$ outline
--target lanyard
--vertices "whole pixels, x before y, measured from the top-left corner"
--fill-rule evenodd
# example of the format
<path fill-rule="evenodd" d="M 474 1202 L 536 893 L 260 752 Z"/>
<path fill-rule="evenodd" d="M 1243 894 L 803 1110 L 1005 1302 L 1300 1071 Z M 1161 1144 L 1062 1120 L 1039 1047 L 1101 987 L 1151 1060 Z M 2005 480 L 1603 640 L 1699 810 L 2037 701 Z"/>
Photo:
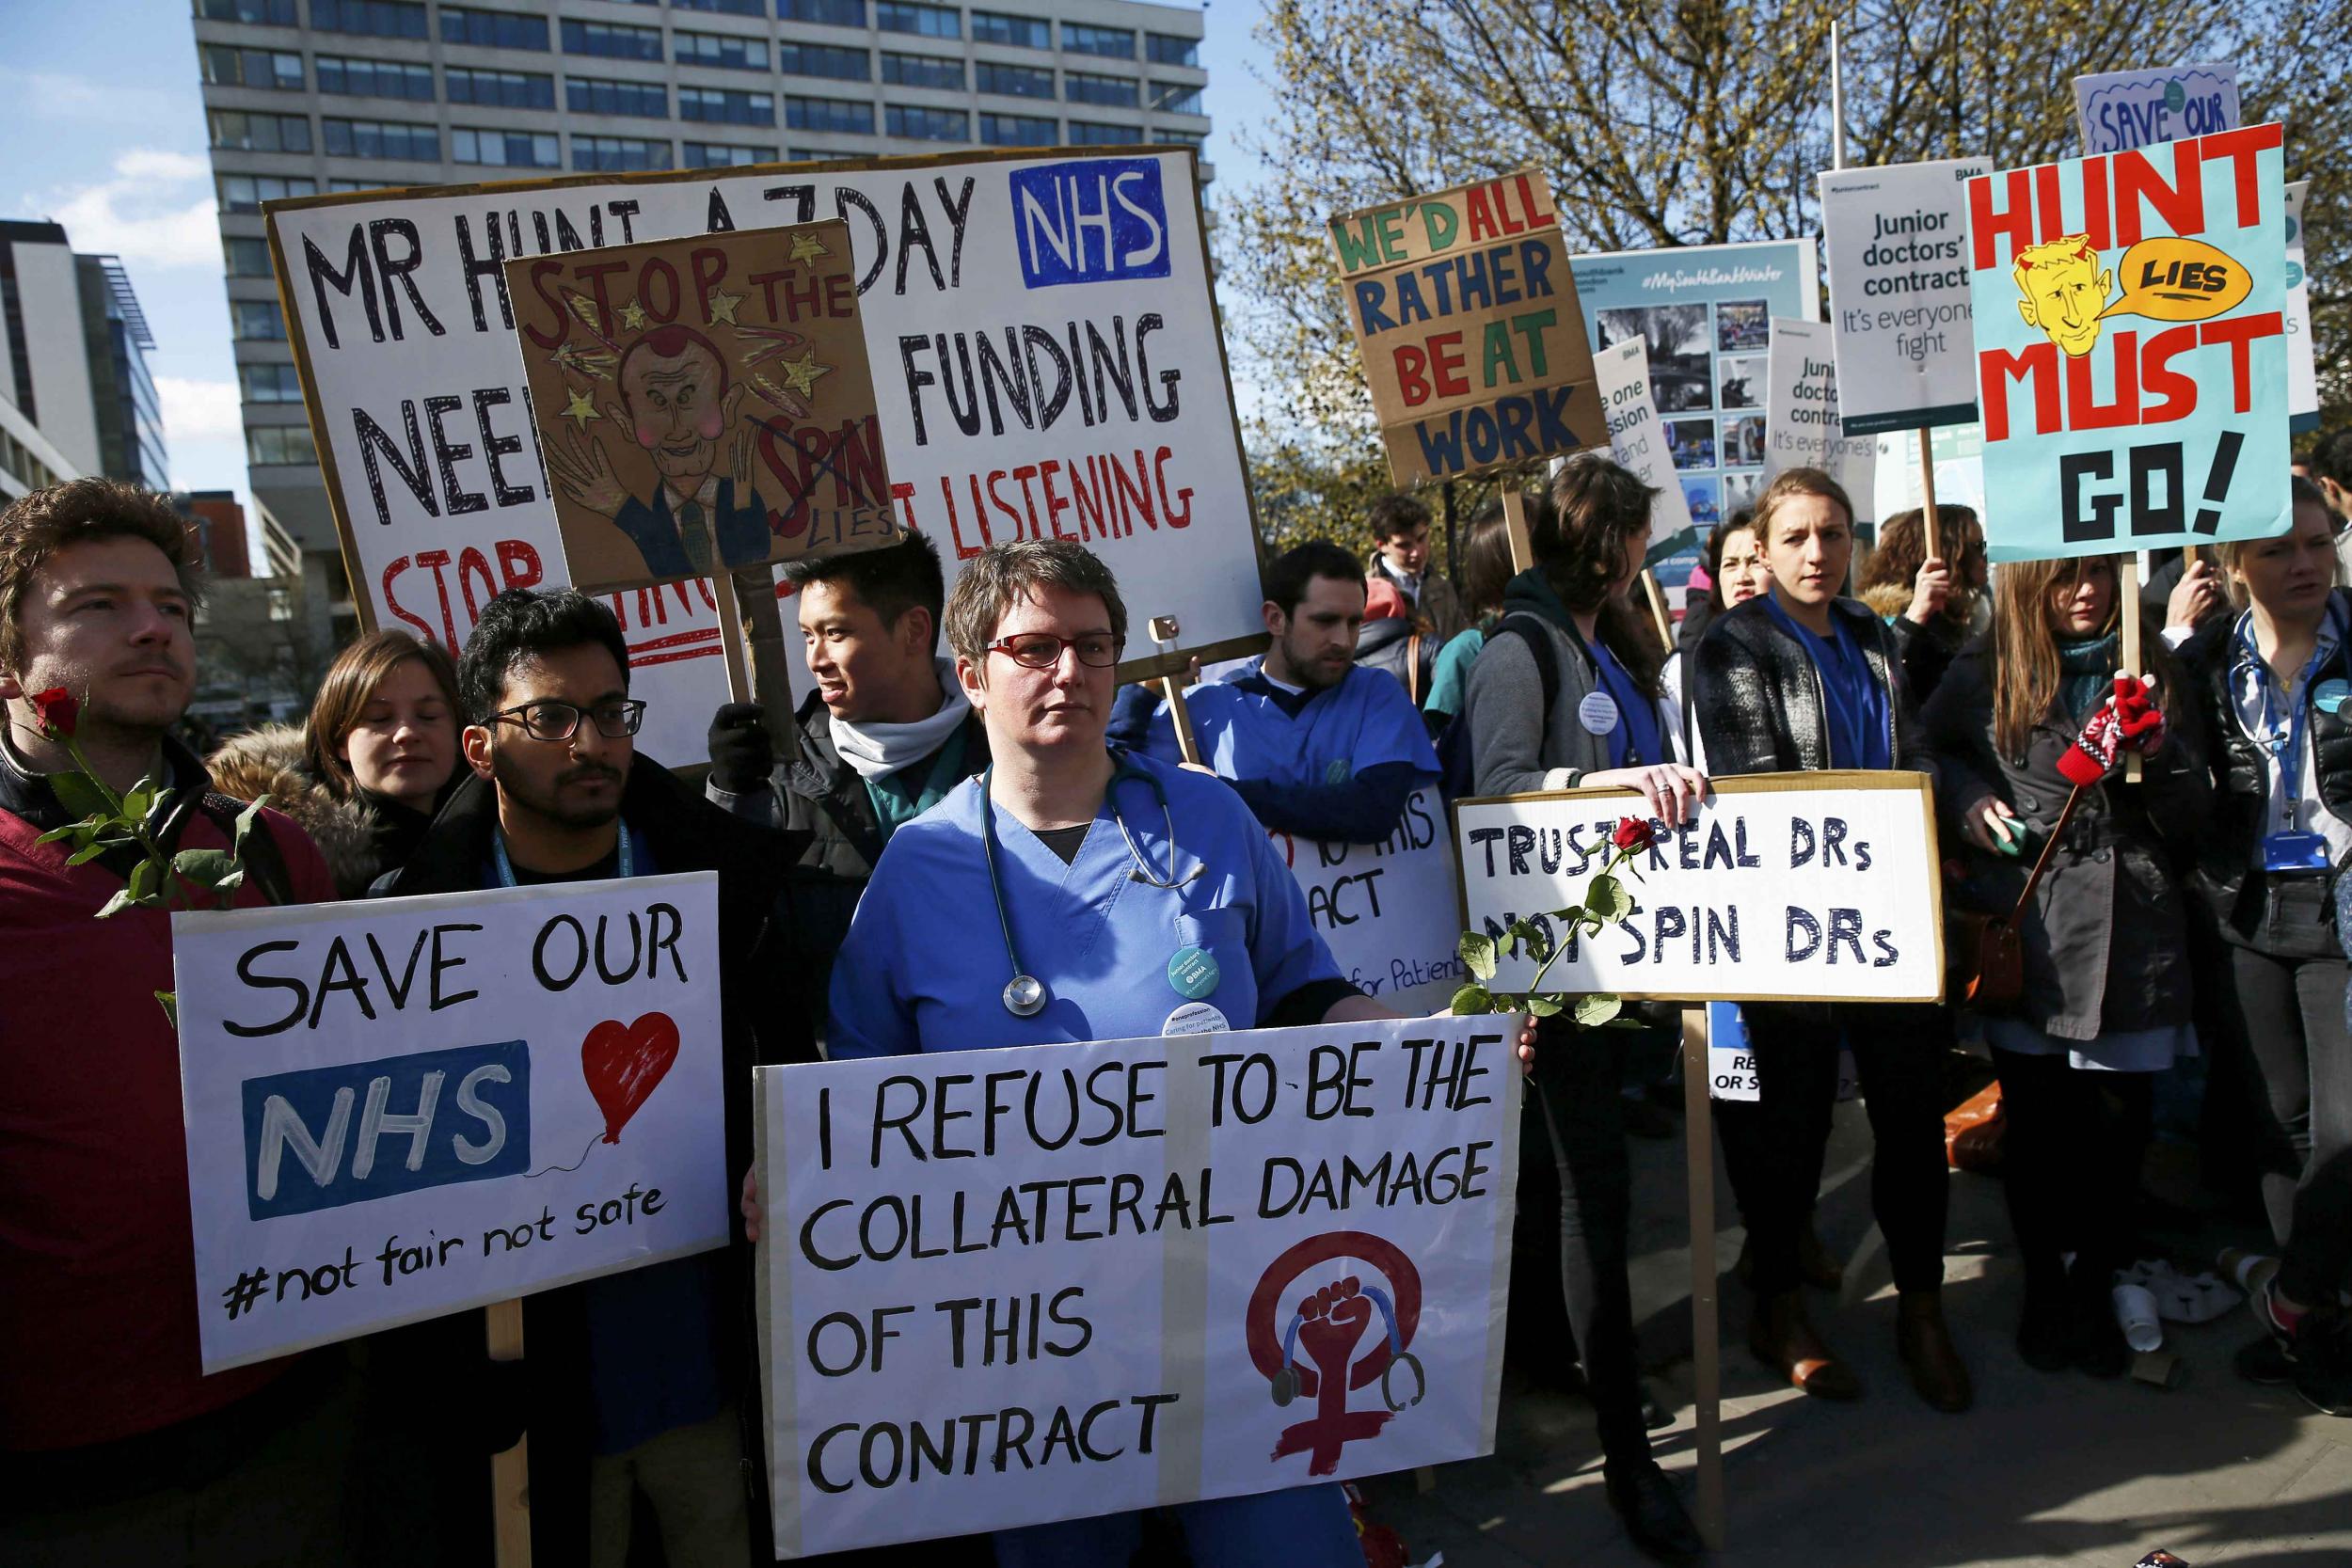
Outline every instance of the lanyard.
<path fill-rule="evenodd" d="M 2293 689 L 2288 694 L 2288 714 L 2283 729 L 2276 717 L 2273 701 L 2274 674 L 2250 636 L 2251 611 L 2241 617 L 2237 633 L 2239 646 L 2257 677 L 2262 700 L 2261 742 L 2272 754 L 2283 801 L 2282 827 L 2294 828 L 2299 808 L 2304 726 L 2314 678 L 2321 666 L 2342 649 L 2326 641 L 2336 629 L 2335 610 L 2332 604 L 2312 656 Z"/>
<path fill-rule="evenodd" d="M 502 832 L 493 831 L 494 865 L 500 887 L 514 887 L 519 885 L 508 853 Z M 634 876 L 634 858 L 632 838 L 626 822 L 618 823 L 618 860 L 617 878 L 627 879 Z"/>

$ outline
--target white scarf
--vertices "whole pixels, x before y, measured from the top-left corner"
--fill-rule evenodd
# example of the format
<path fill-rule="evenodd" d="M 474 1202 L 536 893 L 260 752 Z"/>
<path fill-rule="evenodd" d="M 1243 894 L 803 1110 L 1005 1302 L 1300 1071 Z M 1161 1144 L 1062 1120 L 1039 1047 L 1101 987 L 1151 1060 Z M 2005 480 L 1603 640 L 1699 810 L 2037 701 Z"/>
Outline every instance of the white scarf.
<path fill-rule="evenodd" d="M 944 696 L 942 706 L 931 718 L 913 722 L 855 724 L 837 716 L 830 721 L 834 744 L 838 755 L 866 780 L 883 778 L 936 752 L 972 710 L 947 660 L 934 660 Z"/>

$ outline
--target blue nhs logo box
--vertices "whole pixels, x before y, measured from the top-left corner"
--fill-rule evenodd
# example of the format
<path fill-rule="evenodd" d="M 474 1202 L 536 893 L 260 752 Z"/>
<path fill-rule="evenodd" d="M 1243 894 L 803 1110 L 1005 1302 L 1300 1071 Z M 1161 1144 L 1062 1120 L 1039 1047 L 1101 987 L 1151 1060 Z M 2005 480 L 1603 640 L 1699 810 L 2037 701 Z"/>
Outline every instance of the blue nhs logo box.
<path fill-rule="evenodd" d="M 1064 284 L 1166 277 L 1170 275 L 1169 234 L 1159 161 L 1150 158 L 1101 158 L 1020 168 L 1009 173 L 1015 239 L 1025 286 L 1032 289 Z"/>
<path fill-rule="evenodd" d="M 524 1173 L 530 1163 L 530 1063 L 525 1041 L 513 1040 L 278 1074 L 244 1082 L 242 1099 L 249 1216 L 255 1220 L 314 1212 L 421 1189 Z"/>

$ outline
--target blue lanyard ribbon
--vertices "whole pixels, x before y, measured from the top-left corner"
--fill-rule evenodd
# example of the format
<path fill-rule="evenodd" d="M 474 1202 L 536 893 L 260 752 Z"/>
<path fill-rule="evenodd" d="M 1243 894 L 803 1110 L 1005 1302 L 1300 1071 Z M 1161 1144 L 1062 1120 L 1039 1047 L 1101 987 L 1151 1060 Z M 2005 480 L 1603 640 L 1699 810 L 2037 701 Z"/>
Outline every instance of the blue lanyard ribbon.
<path fill-rule="evenodd" d="M 2288 713 L 2283 727 L 2278 720 L 2273 700 L 2274 673 L 2261 656 L 2250 633 L 2251 610 L 2241 615 L 2236 633 L 2238 648 L 2257 679 L 2262 702 L 2261 742 L 2273 755 L 2284 802 L 2284 826 L 2293 828 L 2298 807 L 2304 725 L 2316 673 L 2323 665 L 2343 651 L 2336 607 L 2331 602 L 2312 656 L 2287 700 Z"/>
<path fill-rule="evenodd" d="M 510 859 L 502 832 L 494 830 L 493 840 L 494 864 L 499 885 L 502 887 L 514 887 L 519 885 Z M 627 879 L 634 875 L 634 858 L 632 838 L 626 822 L 618 823 L 618 879 Z"/>

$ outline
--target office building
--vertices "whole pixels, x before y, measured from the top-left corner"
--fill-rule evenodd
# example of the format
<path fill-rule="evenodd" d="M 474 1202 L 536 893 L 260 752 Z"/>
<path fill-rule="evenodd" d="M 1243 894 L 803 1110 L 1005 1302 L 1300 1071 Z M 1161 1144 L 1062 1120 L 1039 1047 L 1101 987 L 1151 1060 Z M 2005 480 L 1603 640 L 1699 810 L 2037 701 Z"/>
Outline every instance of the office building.
<path fill-rule="evenodd" d="M 158 394 L 145 356 L 155 345 L 135 293 L 118 257 L 74 254 L 64 228 L 50 222 L 0 221 L 0 390 L 64 461 L 46 465 L 53 472 L 101 475 L 160 489 L 168 487 L 167 457 Z"/>
<path fill-rule="evenodd" d="M 224 489 L 176 493 L 172 498 L 174 508 L 189 520 L 190 531 L 198 546 L 199 565 L 214 580 L 252 577 L 245 512 L 232 492 Z"/>
<path fill-rule="evenodd" d="M 1204 143 L 1200 9 L 1126 0 L 993 0 L 990 7 L 884 0 L 194 0 L 197 42 L 219 204 L 253 494 L 299 543 L 310 604 L 333 606 L 338 628 L 351 620 L 350 596 L 274 282 L 260 206 L 271 198 L 383 186 L 469 182 L 581 171 L 628 172 L 991 147 Z"/>

